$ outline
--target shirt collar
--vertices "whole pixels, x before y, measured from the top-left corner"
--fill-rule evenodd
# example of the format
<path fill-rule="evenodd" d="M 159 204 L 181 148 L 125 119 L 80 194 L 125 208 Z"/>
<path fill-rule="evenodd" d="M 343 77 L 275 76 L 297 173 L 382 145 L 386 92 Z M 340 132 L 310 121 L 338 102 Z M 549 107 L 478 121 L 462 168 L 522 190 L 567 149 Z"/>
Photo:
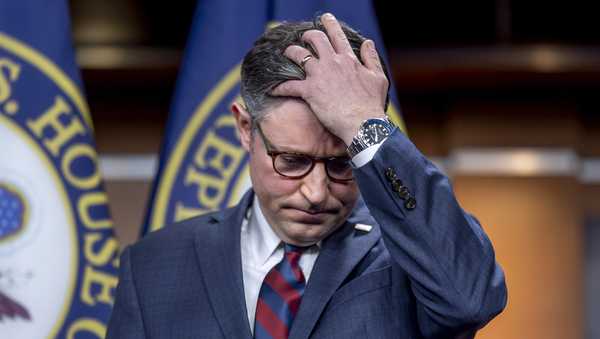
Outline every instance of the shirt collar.
<path fill-rule="evenodd" d="M 250 242 L 254 248 L 254 252 L 259 263 L 263 264 L 273 255 L 280 245 L 281 241 L 277 235 L 273 230 L 267 221 L 263 213 L 258 199 L 254 199 L 251 216 L 249 223 L 249 234 Z"/>
<path fill-rule="evenodd" d="M 283 251 L 283 243 L 267 221 L 264 215 L 258 198 L 255 198 L 252 205 L 248 221 L 247 230 L 248 240 L 254 254 L 256 261 L 262 265 L 266 263 L 272 256 L 276 255 L 279 248 Z M 307 250 L 310 252 L 318 252 L 322 244 L 321 240 Z"/>

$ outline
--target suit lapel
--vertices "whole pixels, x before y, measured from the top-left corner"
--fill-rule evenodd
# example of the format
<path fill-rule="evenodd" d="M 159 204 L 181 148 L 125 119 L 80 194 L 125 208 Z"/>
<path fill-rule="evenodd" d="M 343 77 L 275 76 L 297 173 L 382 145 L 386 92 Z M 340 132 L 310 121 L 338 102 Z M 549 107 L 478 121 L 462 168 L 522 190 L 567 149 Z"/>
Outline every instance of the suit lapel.
<path fill-rule="evenodd" d="M 241 225 L 248 207 L 251 203 L 253 194 L 249 190 L 236 207 L 225 211 L 214 218 L 215 225 L 208 226 L 214 228 L 207 232 L 199 230 L 196 234 L 195 243 L 198 261 L 201 268 L 202 276 L 212 308 L 226 338 L 233 339 L 252 338 L 248 320 L 244 294 L 241 259 L 240 240 Z"/>
<path fill-rule="evenodd" d="M 196 252 L 206 290 L 214 313 L 226 338 L 231 339 L 252 339 L 247 316 L 243 284 L 240 242 L 240 228 L 247 210 L 252 202 L 253 194 L 250 190 L 235 208 L 230 209 L 214 217 L 215 224 L 209 232 L 198 230 L 195 239 Z M 308 338 L 330 299 L 353 269 L 380 238 L 380 233 L 377 227 L 367 233 L 355 230 L 353 224 L 347 223 L 324 241 L 304 293 L 301 305 L 291 330 L 289 339 L 303 339 Z"/>
<path fill-rule="evenodd" d="M 289 339 L 304 339 L 309 337 L 315 325 L 331 297 L 354 268 L 380 238 L 379 228 L 374 227 L 372 231 L 367 233 L 355 230 L 354 225 L 347 222 L 346 224 L 324 241 L 318 257 L 305 290 L 300 307 L 293 324 Z"/>

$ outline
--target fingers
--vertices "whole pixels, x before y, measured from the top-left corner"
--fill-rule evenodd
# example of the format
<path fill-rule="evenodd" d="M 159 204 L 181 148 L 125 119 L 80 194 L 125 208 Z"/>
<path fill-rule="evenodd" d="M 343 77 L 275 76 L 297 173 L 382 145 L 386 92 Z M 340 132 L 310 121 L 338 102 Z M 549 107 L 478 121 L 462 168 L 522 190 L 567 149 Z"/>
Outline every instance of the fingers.
<path fill-rule="evenodd" d="M 319 58 L 326 58 L 336 53 L 335 52 L 326 34 L 319 30 L 313 29 L 315 30 L 310 30 L 303 33 L 301 40 L 306 43 L 310 44 L 314 50 L 318 55 Z"/>
<path fill-rule="evenodd" d="M 302 80 L 289 80 L 282 83 L 276 87 L 271 91 L 271 95 L 275 96 L 296 97 L 303 97 L 304 91 L 304 84 Z"/>
<path fill-rule="evenodd" d="M 340 54 L 345 54 L 347 53 L 353 55 L 352 49 L 350 44 L 339 23 L 331 13 L 327 13 L 322 15 L 320 20 L 324 27 L 330 40 L 334 50 Z"/>
<path fill-rule="evenodd" d="M 294 62 L 306 71 L 310 68 L 312 64 L 316 62 L 317 60 L 308 50 L 300 46 L 296 45 L 290 45 L 285 49 L 284 55 Z"/>
<path fill-rule="evenodd" d="M 311 45 L 316 54 L 319 59 L 325 59 L 335 54 L 345 54 L 355 58 L 352 48 L 340 24 L 332 14 L 326 13 L 320 19 L 326 31 L 326 33 L 316 29 L 305 31 L 301 38 L 302 41 Z M 316 59 L 306 58 L 312 53 L 305 48 L 296 45 L 292 45 L 287 48 L 284 54 L 293 61 L 304 69 L 305 71 L 310 72 L 310 65 L 315 63 Z"/>
<path fill-rule="evenodd" d="M 361 57 L 366 67 L 371 70 L 383 73 L 383 70 L 378 53 L 372 40 L 365 40 L 362 44 L 360 49 Z"/>

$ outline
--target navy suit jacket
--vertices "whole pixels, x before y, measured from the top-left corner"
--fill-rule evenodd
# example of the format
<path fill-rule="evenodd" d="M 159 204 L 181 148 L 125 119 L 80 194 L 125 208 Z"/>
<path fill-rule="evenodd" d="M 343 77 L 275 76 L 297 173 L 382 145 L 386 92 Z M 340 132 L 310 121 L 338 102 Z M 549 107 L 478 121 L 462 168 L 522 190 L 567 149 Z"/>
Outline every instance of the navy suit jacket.
<path fill-rule="evenodd" d="M 458 205 L 448 179 L 427 160 L 402 133 L 397 131 L 387 139 L 370 162 L 354 172 L 366 205 L 376 222 L 370 232 L 358 229 L 349 221 L 324 240 L 291 330 L 290 339 L 317 338 L 430 338 L 472 338 L 477 331 L 504 308 L 507 296 L 503 272 L 495 260 L 493 248 L 478 222 Z M 240 247 L 240 228 L 246 212 L 251 205 L 253 195 L 250 191 L 236 207 L 184 221 L 151 234 L 124 251 L 121 261 L 120 281 L 107 335 L 108 339 L 167 338 L 207 338 L 250 339 L 251 335 L 245 304 Z M 414 208 L 407 203 L 410 196 L 417 202 Z"/>

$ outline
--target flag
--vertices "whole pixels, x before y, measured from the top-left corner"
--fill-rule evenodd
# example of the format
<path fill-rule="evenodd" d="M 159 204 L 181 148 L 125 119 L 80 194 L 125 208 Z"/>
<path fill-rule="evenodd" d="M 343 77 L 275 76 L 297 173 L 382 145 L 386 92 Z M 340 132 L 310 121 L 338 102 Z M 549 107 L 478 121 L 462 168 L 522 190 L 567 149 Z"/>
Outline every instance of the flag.
<path fill-rule="evenodd" d="M 72 44 L 68 9 L 66 0 L 19 0 L 0 2 L 0 335 L 3 339 L 24 338 L 103 338 L 117 282 L 118 249 L 98 168 L 90 114 L 83 93 Z"/>
<path fill-rule="evenodd" d="M 385 55 L 373 6 L 370 0 L 304 0 L 300 1 L 278 0 L 259 0 L 253 1 L 231 0 L 207 0 L 199 2 L 195 14 L 176 88 L 159 161 L 159 167 L 152 191 L 150 203 L 142 233 L 152 231 L 171 223 L 210 211 L 234 205 L 250 185 L 248 170 L 248 156 L 242 148 L 235 132 L 235 122 L 229 111 L 229 105 L 239 95 L 240 71 L 241 61 L 256 39 L 271 25 L 283 21 L 310 21 L 318 14 L 330 12 L 375 42 L 380 52 Z M 392 87 L 391 104 L 388 113 L 396 124 L 404 129 L 398 106 L 395 92 Z"/>

